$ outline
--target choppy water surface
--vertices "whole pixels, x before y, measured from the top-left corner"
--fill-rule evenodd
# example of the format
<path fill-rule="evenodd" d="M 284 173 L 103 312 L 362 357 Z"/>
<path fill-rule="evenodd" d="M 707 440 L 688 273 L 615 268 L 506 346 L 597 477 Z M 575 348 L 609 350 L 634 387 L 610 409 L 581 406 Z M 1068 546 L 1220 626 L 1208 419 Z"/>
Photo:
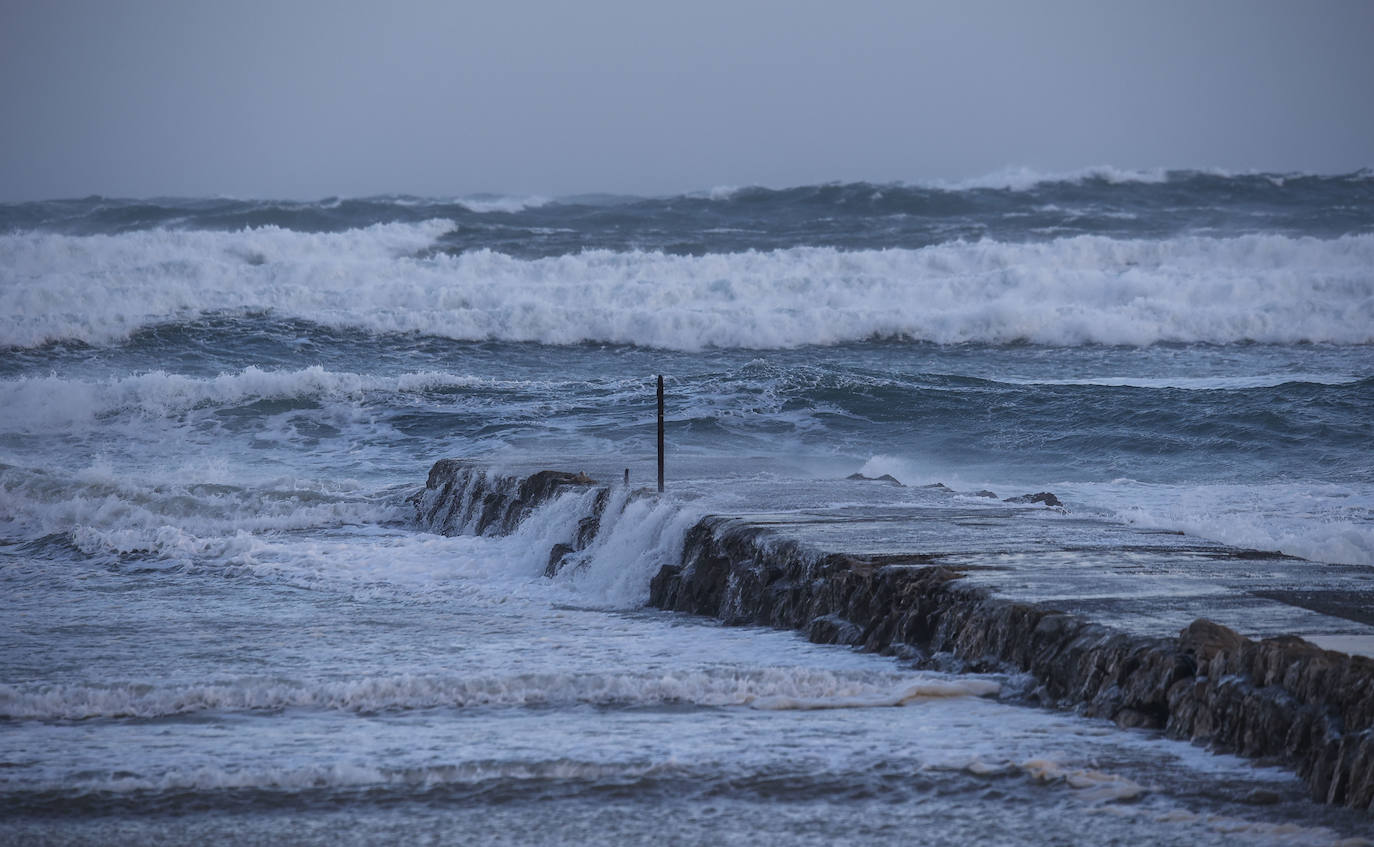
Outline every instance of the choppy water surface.
<path fill-rule="evenodd" d="M 838 484 L 854 471 L 965 490 L 1056 491 L 1072 512 L 1332 563 L 1374 566 L 1374 180 L 1366 173 L 1337 177 L 1102 172 L 1046 180 L 1014 175 L 972 186 L 822 186 L 779 191 L 746 188 L 678 198 L 261 201 L 92 199 L 0 207 L 0 836 L 15 842 L 295 841 L 339 844 L 428 839 L 444 843 L 801 843 L 1014 842 L 1329 843 L 1367 831 L 1368 819 L 1309 804 L 1292 775 L 1101 723 L 1014 705 L 1024 679 L 918 673 L 895 660 L 643 609 L 650 575 L 677 555 L 686 528 L 708 511 L 900 507 L 911 490 Z M 438 537 L 413 526 L 405 502 L 436 458 L 460 455 L 519 470 L 547 466 L 652 479 L 654 373 L 668 376 L 670 497 L 627 514 L 583 570 L 542 578 L 550 546 L 565 536 L 577 504 L 555 501 L 509 538 Z"/>

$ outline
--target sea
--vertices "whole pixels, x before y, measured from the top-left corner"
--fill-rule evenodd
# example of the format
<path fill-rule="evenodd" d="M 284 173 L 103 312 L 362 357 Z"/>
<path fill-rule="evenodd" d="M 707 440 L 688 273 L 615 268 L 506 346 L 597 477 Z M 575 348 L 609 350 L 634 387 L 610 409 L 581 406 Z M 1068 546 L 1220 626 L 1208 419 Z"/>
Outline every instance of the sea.
<path fill-rule="evenodd" d="M 34 844 L 1354 844 L 1374 838 L 1368 815 L 1313 804 L 1292 772 L 1073 713 L 1027 705 L 1016 675 L 919 669 L 901 659 L 646 607 L 652 575 L 681 556 L 685 532 L 703 516 L 828 507 L 900 509 L 936 482 L 955 492 L 1055 493 L 1063 511 L 1025 506 L 1049 537 L 1064 514 L 1342 566 L 1374 566 L 1374 171 L 1335 175 L 1101 169 L 1058 174 L 1011 170 L 968 182 L 727 187 L 669 197 L 380 196 L 299 202 L 232 198 L 85 198 L 0 205 L 0 844 Z M 509 475 L 550 467 L 652 490 L 605 522 L 579 566 L 545 577 L 550 548 L 577 529 L 576 492 L 546 503 L 509 535 L 437 534 L 408 504 L 436 460 L 454 456 Z M 656 376 L 666 383 L 666 492 L 655 496 Z M 845 480 L 890 475 L 904 487 Z"/>

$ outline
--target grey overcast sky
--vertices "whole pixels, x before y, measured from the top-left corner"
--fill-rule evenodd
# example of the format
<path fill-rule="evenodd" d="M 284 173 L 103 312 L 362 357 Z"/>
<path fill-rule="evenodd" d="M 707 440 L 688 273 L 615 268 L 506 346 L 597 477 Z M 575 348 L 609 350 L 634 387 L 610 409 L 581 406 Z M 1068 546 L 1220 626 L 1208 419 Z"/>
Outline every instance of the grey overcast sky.
<path fill-rule="evenodd" d="M 478 192 L 553 195 L 595 191 L 658 194 L 724 185 L 961 179 L 1012 167 L 1051 172 L 1104 164 L 1127 168 L 1181 167 L 1334 173 L 1374 166 L 1374 0 L 1074 2 L 750 2 L 746 0 L 503 2 L 240 0 L 0 0 L 0 201 L 77 196 L 220 195 L 291 198 L 397 193 L 445 196 Z"/>

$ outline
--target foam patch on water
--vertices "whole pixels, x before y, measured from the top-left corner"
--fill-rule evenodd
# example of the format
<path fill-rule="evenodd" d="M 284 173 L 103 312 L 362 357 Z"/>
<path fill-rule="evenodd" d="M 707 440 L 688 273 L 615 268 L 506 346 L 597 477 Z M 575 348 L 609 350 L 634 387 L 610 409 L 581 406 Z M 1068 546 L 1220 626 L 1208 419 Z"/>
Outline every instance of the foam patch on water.
<path fill-rule="evenodd" d="M 1097 770 L 1067 767 L 1053 760 L 1033 759 L 1020 764 L 1020 769 L 1036 782 L 1049 784 L 1061 782 L 1094 800 L 1103 801 L 1133 800 L 1146 793 L 1148 789 L 1129 779 Z"/>
<path fill-rule="evenodd" d="M 945 681 L 923 681 L 903 686 L 888 692 L 873 695 L 809 698 L 774 696 L 765 696 L 754 699 L 748 704 L 755 709 L 777 711 L 788 710 L 807 711 L 835 709 L 873 708 L 906 706 L 926 700 L 962 697 L 994 696 L 1000 692 L 1001 684 L 988 680 L 976 679 Z"/>
<path fill-rule="evenodd" d="M 0 720 L 65 721 L 99 719 L 148 719 L 190 714 L 307 709 L 364 713 L 428 709 L 564 707 L 582 704 L 634 708 L 682 705 L 717 708 L 744 707 L 770 711 L 863 708 L 907 705 L 925 700 L 996 695 L 1001 686 L 987 679 L 917 679 L 890 672 L 845 672 L 799 667 L 776 666 L 752 669 L 678 669 L 667 671 L 613 671 L 467 676 L 405 675 L 339 679 L 242 678 L 202 684 L 165 685 L 154 682 L 109 683 L 98 685 L 0 685 Z"/>
<path fill-rule="evenodd" d="M 1303 383 L 1317 385 L 1346 385 L 1360 382 L 1360 377 L 1349 375 L 1310 373 L 1280 373 L 1248 376 L 1173 377 L 1097 377 L 1054 379 L 1024 379 L 1002 378 L 997 381 L 1013 384 L 1030 385 L 1068 385 L 1193 390 L 1242 390 Z"/>
<path fill-rule="evenodd" d="M 431 220 L 421 224 L 387 224 L 341 233 L 298 233 L 269 227 L 233 232 L 149 230 L 107 237 L 25 233 L 0 235 L 0 346 L 29 347 L 58 339 L 110 344 L 143 327 L 215 314 L 266 310 L 331 326 L 387 332 L 415 332 L 466 340 L 529 341 L 560 345 L 599 341 L 695 351 L 708 347 L 773 349 L 883 338 L 946 342 L 1146 345 L 1164 341 L 1364 344 L 1374 339 L 1374 235 L 1354 235 L 1328 240 L 1270 235 L 1132 242 L 1087 235 L 1042 243 L 954 242 L 918 249 L 851 251 L 806 247 L 773 251 L 689 256 L 599 250 L 528 261 L 480 249 L 453 256 L 428 250 L 452 224 Z"/>

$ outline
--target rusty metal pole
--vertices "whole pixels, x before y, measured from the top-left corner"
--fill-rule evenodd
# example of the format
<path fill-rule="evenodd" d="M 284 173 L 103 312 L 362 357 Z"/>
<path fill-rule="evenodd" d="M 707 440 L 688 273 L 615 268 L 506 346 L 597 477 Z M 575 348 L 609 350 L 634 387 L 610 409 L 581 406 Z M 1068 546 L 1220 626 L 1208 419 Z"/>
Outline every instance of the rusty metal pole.
<path fill-rule="evenodd" d="M 665 465 L 664 456 L 665 450 L 664 443 L 664 382 L 662 374 L 657 376 L 657 425 L 658 490 L 661 494 L 664 490 L 664 471 Z"/>

